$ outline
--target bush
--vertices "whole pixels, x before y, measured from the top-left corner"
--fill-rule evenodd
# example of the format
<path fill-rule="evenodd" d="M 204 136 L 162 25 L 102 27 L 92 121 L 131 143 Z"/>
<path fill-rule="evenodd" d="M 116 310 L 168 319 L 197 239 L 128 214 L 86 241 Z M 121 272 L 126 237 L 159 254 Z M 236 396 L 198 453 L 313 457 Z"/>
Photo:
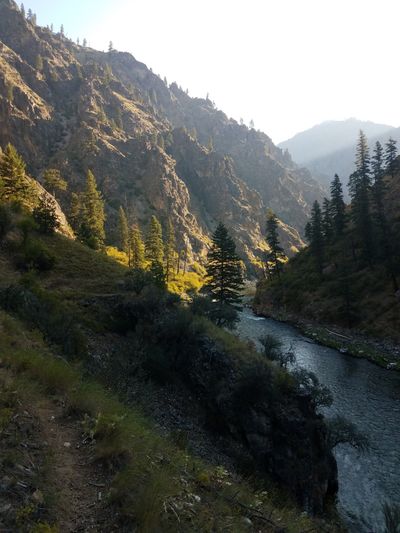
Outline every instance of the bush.
<path fill-rule="evenodd" d="M 33 218 L 37 225 L 39 229 L 42 233 L 51 234 L 55 232 L 59 228 L 60 224 L 56 212 L 56 204 L 54 200 L 47 194 L 43 193 L 40 198 L 39 203 L 33 210 Z"/>
<path fill-rule="evenodd" d="M 32 232 L 32 231 L 37 230 L 37 225 L 31 216 L 25 216 L 18 222 L 17 227 L 21 230 L 23 239 L 23 244 L 24 246 L 27 242 L 29 237 Z"/>
<path fill-rule="evenodd" d="M 328 438 L 329 444 L 332 449 L 338 445 L 346 443 L 361 451 L 368 449 L 368 440 L 366 436 L 359 432 L 355 425 L 341 416 L 338 415 L 326 420 L 328 431 Z"/>
<path fill-rule="evenodd" d="M 234 388 L 233 398 L 235 409 L 239 413 L 244 410 L 247 417 L 247 409 L 252 408 L 258 404 L 272 401 L 277 398 L 278 392 L 274 386 L 273 374 L 270 368 L 265 364 L 258 362 L 247 367 L 242 375 L 238 380 Z"/>
<path fill-rule="evenodd" d="M 144 288 L 153 284 L 153 276 L 151 272 L 141 269 L 135 268 L 130 271 L 126 274 L 125 281 L 125 288 L 136 293 L 137 295 L 141 294 Z"/>
<path fill-rule="evenodd" d="M 199 352 L 202 338 L 202 326 L 194 318 L 193 314 L 186 308 L 175 308 L 165 309 L 151 329 L 147 329 L 143 324 L 137 329 L 137 333 L 141 336 L 142 344 L 146 346 L 147 357 L 144 363 L 144 368 L 149 374 L 151 378 L 161 383 L 172 382 L 181 379 L 185 381 L 189 370 L 193 366 L 193 362 Z"/>
<path fill-rule="evenodd" d="M 239 319 L 238 311 L 230 305 L 220 303 L 212 300 L 210 297 L 202 295 L 195 295 L 192 299 L 191 309 L 195 315 L 202 316 L 206 318 L 218 326 L 233 330 L 236 326 L 236 324 Z"/>
<path fill-rule="evenodd" d="M 12 225 L 12 219 L 11 214 L 8 208 L 4 205 L 0 205 L 0 242 L 5 238 Z"/>
<path fill-rule="evenodd" d="M 65 306 L 49 293 L 34 286 L 29 280 L 24 280 L 28 282 L 28 286 L 16 285 L 11 286 L 4 290 L 0 294 L 0 305 L 6 310 L 17 313 L 20 318 L 35 326 L 51 341 L 61 346 L 64 353 L 69 356 L 73 356 L 82 357 L 86 355 L 86 345 L 84 337 L 77 325 L 73 313 L 68 310 Z"/>
<path fill-rule="evenodd" d="M 313 373 L 302 368 L 296 368 L 292 374 L 296 381 L 298 392 L 302 395 L 310 396 L 309 397 L 315 408 L 320 407 L 327 407 L 331 405 L 333 401 L 332 396 L 328 388 L 320 384 L 317 376 Z"/>
<path fill-rule="evenodd" d="M 36 270 L 40 272 L 45 272 L 53 269 L 56 262 L 55 256 L 39 241 L 31 239 L 28 239 L 23 246 L 22 254 L 17 257 L 16 266 L 22 270 Z"/>
<path fill-rule="evenodd" d="M 286 352 L 282 351 L 282 344 L 280 340 L 275 337 L 271 335 L 265 335 L 258 340 L 263 345 L 263 353 L 267 359 L 278 363 L 281 367 L 286 368 L 290 365 L 294 364 L 296 359 L 295 355 L 292 349 L 290 349 Z"/>

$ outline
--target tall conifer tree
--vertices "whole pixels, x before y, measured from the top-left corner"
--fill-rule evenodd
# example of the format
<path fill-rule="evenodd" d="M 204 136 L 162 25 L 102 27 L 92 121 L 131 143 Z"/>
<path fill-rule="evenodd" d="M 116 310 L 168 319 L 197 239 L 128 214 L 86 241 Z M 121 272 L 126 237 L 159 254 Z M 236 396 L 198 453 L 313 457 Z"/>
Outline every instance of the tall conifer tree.
<path fill-rule="evenodd" d="M 312 210 L 311 215 L 311 220 L 309 229 L 310 247 L 311 252 L 314 257 L 316 266 L 319 273 L 322 273 L 323 268 L 324 254 L 324 241 L 322 219 L 322 214 L 320 204 L 315 200 Z"/>
<path fill-rule="evenodd" d="M 121 205 L 119 211 L 119 239 L 120 249 L 124 252 L 130 257 L 129 234 L 129 229 L 127 217 L 125 211 Z"/>
<path fill-rule="evenodd" d="M 334 234 L 334 229 L 332 215 L 332 208 L 331 203 L 326 197 L 323 201 L 322 212 L 322 229 L 324 238 L 327 243 L 331 242 Z"/>
<path fill-rule="evenodd" d="M 351 210 L 351 215 L 363 249 L 363 256 L 371 265 L 373 252 L 373 244 L 370 202 L 371 184 L 370 161 L 367 139 L 364 133 L 361 130 L 356 151 L 356 171 L 349 177 L 349 190 L 352 201 Z"/>
<path fill-rule="evenodd" d="M 155 215 L 152 215 L 150 225 L 146 242 L 146 258 L 150 263 L 150 265 L 156 264 L 156 263 L 162 267 L 164 258 L 163 242 L 162 229 L 161 225 L 159 221 Z"/>
<path fill-rule="evenodd" d="M 346 222 L 345 209 L 345 203 L 343 197 L 343 191 L 342 184 L 338 175 L 336 173 L 330 187 L 331 198 L 330 203 L 330 208 L 332 220 L 334 231 L 336 236 L 341 236 L 344 231 Z"/>
<path fill-rule="evenodd" d="M 399 164 L 397 158 L 397 141 L 390 137 L 388 141 L 385 145 L 385 158 L 386 170 L 393 178 L 395 173 L 399 170 Z"/>
<path fill-rule="evenodd" d="M 174 228 L 171 219 L 168 219 L 165 247 L 165 267 L 166 281 L 169 282 L 173 273 L 174 273 L 177 253 L 176 250 L 176 242 Z"/>
<path fill-rule="evenodd" d="M 101 194 L 97 187 L 97 185 L 95 177 L 91 170 L 88 170 L 85 191 L 82 196 L 82 222 L 79 231 L 80 237 L 83 242 L 94 249 L 99 249 L 104 245 L 105 235 L 104 225 L 105 221 L 104 202 Z"/>
<path fill-rule="evenodd" d="M 282 247 L 281 248 L 278 232 L 278 220 L 275 214 L 271 211 L 267 214 L 266 233 L 266 240 L 269 246 L 270 250 L 267 255 L 267 271 L 273 275 L 277 274 L 279 278 L 282 268 L 283 264 L 287 258 Z"/>
<path fill-rule="evenodd" d="M 204 292 L 208 293 L 213 300 L 215 300 L 220 312 L 220 316 L 217 320 L 218 325 L 225 325 L 225 307 L 229 308 L 236 312 L 242 308 L 240 304 L 242 298 L 241 294 L 244 284 L 241 261 L 236 252 L 236 247 L 225 226 L 221 222 L 216 229 L 212 237 L 212 246 L 208 253 L 206 268 L 207 272 L 207 281 L 204 287 Z M 234 323 L 236 317 L 236 313 L 233 320 Z"/>
<path fill-rule="evenodd" d="M 145 247 L 142 236 L 139 226 L 136 223 L 131 230 L 130 242 L 131 248 L 131 265 L 133 269 L 139 269 L 141 270 L 145 268 Z"/>
<path fill-rule="evenodd" d="M 6 201 L 14 201 L 23 202 L 28 199 L 31 190 L 31 186 L 25 172 L 25 164 L 22 158 L 18 153 L 14 146 L 9 143 L 5 149 L 0 160 L 0 176 L 2 183 L 2 189 L 1 191 L 2 199 Z"/>

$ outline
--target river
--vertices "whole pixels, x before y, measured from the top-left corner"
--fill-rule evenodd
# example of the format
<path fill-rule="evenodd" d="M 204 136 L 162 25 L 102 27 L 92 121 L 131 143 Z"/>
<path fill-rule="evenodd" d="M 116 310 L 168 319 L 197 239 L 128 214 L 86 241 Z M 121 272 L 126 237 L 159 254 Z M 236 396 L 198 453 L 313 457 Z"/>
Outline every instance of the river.
<path fill-rule="evenodd" d="M 356 359 L 332 349 L 318 345 L 305 337 L 295 328 L 280 322 L 255 316 L 248 308 L 241 313 L 241 318 L 238 328 L 239 335 L 257 342 L 262 335 L 271 334 L 279 338 L 286 349 L 292 346 L 296 354 L 297 365 L 315 373 L 322 384 L 328 386 L 334 398 L 333 406 L 323 411 L 327 417 L 336 414 L 342 415 L 357 425 L 358 429 L 369 438 L 369 451 L 360 453 L 348 445 L 340 445 L 336 447 L 335 454 L 338 466 L 339 478 L 338 509 L 350 532 L 361 533 L 381 533 L 385 531 L 382 510 L 383 502 L 400 504 L 400 373 L 386 370 L 362 359 Z"/>

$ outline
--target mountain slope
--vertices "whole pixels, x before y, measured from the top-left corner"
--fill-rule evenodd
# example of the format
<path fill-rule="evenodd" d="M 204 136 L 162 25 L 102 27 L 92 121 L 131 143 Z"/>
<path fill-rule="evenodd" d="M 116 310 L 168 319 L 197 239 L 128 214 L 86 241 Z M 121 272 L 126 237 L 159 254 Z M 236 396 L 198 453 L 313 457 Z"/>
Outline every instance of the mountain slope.
<path fill-rule="evenodd" d="M 267 246 L 263 238 L 264 218 L 267 208 L 272 207 L 281 219 L 281 235 L 288 251 L 299 249 L 303 244 L 298 232 L 303 226 L 313 200 L 322 196 L 322 190 L 306 170 L 300 169 L 264 134 L 241 126 L 216 109 L 210 101 L 191 98 L 174 84 L 169 87 L 143 64 L 135 60 L 130 54 L 117 52 L 105 53 L 78 46 L 60 35 L 56 35 L 25 20 L 12 0 L 1 0 L 0 8 L 0 146 L 11 141 L 22 154 L 31 173 L 40 178 L 46 168 L 58 167 L 69 184 L 69 192 L 59 195 L 62 208 L 68 209 L 70 193 L 82 187 L 88 167 L 94 171 L 106 201 L 108 240 L 114 244 L 119 204 L 124 206 L 130 217 L 146 227 L 151 214 L 156 212 L 164 224 L 169 216 L 176 226 L 178 247 L 186 250 L 191 258 L 204 258 L 210 234 L 218 220 L 225 222 L 233 232 L 248 265 L 259 262 Z M 196 153 L 201 160 L 200 168 L 194 168 L 188 153 Z M 212 138 L 213 148 L 204 148 Z M 179 155 L 179 166 L 173 157 Z"/>

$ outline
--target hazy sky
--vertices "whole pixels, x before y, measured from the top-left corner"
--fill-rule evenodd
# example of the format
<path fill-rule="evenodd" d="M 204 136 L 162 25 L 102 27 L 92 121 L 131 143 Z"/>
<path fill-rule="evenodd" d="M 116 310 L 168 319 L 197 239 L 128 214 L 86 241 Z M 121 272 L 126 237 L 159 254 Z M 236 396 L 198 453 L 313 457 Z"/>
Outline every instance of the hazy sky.
<path fill-rule="evenodd" d="M 256 128 L 264 130 L 276 143 L 325 120 L 355 117 L 400 127 L 400 110 L 398 89 L 400 84 L 398 26 L 400 18 L 400 0 L 109 0 L 26 0 L 25 9 L 31 8 L 37 13 L 39 25 L 54 23 L 56 29 L 63 22 L 67 36 L 76 39 L 86 37 L 90 45 L 99 49 L 106 49 L 111 39 L 116 49 L 130 52 L 170 82 L 175 81 L 192 95 L 205 97 L 208 92 L 217 106 L 236 119 L 254 120 Z"/>

